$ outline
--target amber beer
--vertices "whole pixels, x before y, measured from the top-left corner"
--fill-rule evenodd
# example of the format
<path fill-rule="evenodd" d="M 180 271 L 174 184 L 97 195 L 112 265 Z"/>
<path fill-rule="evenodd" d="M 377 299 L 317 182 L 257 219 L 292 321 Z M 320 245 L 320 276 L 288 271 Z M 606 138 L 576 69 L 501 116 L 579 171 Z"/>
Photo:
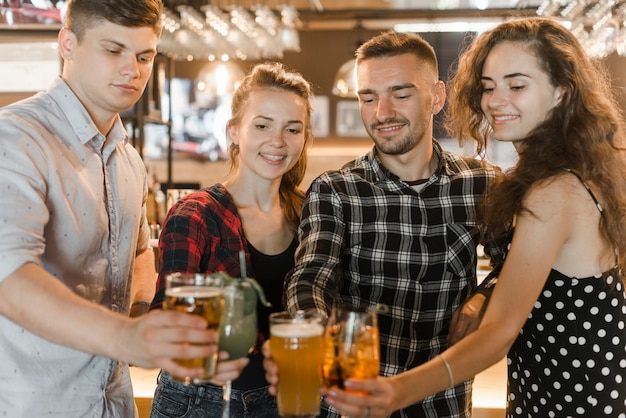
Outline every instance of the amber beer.
<path fill-rule="evenodd" d="M 325 387 L 336 386 L 345 390 L 344 381 L 350 378 L 368 379 L 378 377 L 380 363 L 379 358 L 379 342 L 378 327 L 366 326 L 361 329 L 358 338 L 351 341 L 347 341 L 341 338 L 343 334 L 338 330 L 339 326 L 331 324 L 327 327 L 324 344 L 323 383 Z M 360 391 L 348 390 L 355 393 L 363 393 Z"/>
<path fill-rule="evenodd" d="M 270 315 L 270 347 L 272 355 L 278 367 L 280 378 L 277 398 L 280 417 L 289 418 L 316 417 L 320 412 L 320 399 L 319 390 L 322 385 L 321 366 L 323 355 L 323 337 L 324 329 L 319 315 L 314 313 L 297 315 L 294 319 L 287 312 L 281 312 Z"/>
<path fill-rule="evenodd" d="M 178 273 L 167 277 L 165 297 L 162 309 L 187 313 L 200 316 L 207 321 L 208 329 L 218 330 L 224 307 L 223 291 L 221 278 L 199 274 L 184 274 Z M 208 382 L 215 373 L 218 353 L 206 358 L 180 359 L 174 360 L 181 365 L 190 368 L 202 367 L 206 371 L 202 376 L 192 378 L 188 376 L 171 376 L 176 380 L 186 384 L 199 384 Z"/>
<path fill-rule="evenodd" d="M 379 334 L 376 310 L 370 309 L 363 310 L 346 306 L 338 306 L 333 309 L 325 333 L 325 350 L 323 368 L 323 380 L 325 388 L 335 386 L 345 390 L 344 381 L 351 378 L 368 379 L 377 378 L 379 371 L 380 363 Z M 351 390 L 351 392 L 367 394 L 362 392 Z"/>

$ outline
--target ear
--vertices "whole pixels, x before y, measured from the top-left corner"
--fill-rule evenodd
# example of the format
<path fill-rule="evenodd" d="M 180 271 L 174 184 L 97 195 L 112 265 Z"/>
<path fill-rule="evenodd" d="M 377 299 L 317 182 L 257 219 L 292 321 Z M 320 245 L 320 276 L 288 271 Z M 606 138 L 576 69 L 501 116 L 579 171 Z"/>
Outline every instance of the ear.
<path fill-rule="evenodd" d="M 445 83 L 439 79 L 433 89 L 433 101 L 432 114 L 435 115 L 439 113 L 443 108 L 445 104 L 446 98 L 446 90 Z"/>
<path fill-rule="evenodd" d="M 63 27 L 59 30 L 58 38 L 59 52 L 64 61 L 72 58 L 74 50 L 78 42 L 76 37 L 74 33 L 68 29 Z"/>
<path fill-rule="evenodd" d="M 231 122 L 230 121 L 227 125 L 227 132 L 228 136 L 233 144 L 238 144 L 238 129 L 236 125 Z"/>
<path fill-rule="evenodd" d="M 559 87 L 556 87 L 554 92 L 553 97 L 552 107 L 556 107 L 561 101 L 562 97 L 564 93 L 564 88 L 561 86 L 557 86 Z"/>

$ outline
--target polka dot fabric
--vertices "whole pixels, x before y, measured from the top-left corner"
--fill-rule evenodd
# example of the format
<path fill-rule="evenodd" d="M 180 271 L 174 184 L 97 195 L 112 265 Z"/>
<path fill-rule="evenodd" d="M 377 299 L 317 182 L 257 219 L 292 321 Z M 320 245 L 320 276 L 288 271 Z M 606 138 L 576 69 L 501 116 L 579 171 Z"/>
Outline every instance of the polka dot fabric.
<path fill-rule="evenodd" d="M 508 354 L 508 390 L 507 417 L 525 417 L 546 418 L 581 417 L 596 418 L 605 417 L 626 418 L 626 304 L 623 285 L 615 269 L 600 276 L 581 279 L 568 277 L 556 271 L 552 271 L 542 292 L 519 335 Z"/>

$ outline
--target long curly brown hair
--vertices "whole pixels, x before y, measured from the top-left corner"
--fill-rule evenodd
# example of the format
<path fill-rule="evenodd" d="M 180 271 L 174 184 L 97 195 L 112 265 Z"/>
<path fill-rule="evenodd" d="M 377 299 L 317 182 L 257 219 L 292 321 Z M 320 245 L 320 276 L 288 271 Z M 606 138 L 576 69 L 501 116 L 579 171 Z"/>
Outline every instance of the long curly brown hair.
<path fill-rule="evenodd" d="M 308 149 L 313 140 L 312 125 L 312 106 L 310 100 L 313 96 L 312 87 L 299 73 L 288 69 L 283 64 L 276 62 L 268 62 L 255 65 L 252 69 L 244 78 L 234 93 L 231 106 L 232 117 L 228 123 L 226 131 L 228 135 L 228 126 L 237 125 L 240 121 L 251 93 L 260 89 L 267 89 L 280 90 L 292 92 L 304 99 L 307 106 L 307 117 L 304 128 L 305 143 L 302 153 L 294 166 L 282 176 L 279 193 L 284 214 L 288 222 L 296 228 L 299 223 L 300 216 L 305 195 L 299 186 L 303 179 L 307 168 Z M 230 152 L 231 169 L 235 169 L 238 164 L 239 146 L 231 142 Z"/>
<path fill-rule="evenodd" d="M 445 127 L 459 138 L 476 140 L 478 154 L 484 154 L 492 131 L 481 109 L 482 86 L 481 81 L 483 66 L 490 51 L 498 44 L 504 42 L 518 42 L 536 57 L 541 67 L 549 77 L 552 85 L 563 88 L 561 100 L 546 117 L 545 121 L 534 129 L 524 141 L 517 164 L 490 188 L 485 203 L 484 215 L 487 227 L 497 237 L 507 232 L 515 214 L 525 211 L 523 200 L 532 186 L 562 173 L 565 168 L 575 170 L 590 185 L 602 204 L 605 213 L 600 222 L 601 233 L 608 244 L 616 249 L 618 264 L 623 270 L 626 265 L 626 169 L 623 122 L 620 109 L 611 92 L 611 86 L 607 71 L 601 62 L 591 60 L 571 32 L 555 20 L 537 17 L 506 22 L 476 38 L 459 58 L 457 71 L 449 86 L 450 97 Z"/>

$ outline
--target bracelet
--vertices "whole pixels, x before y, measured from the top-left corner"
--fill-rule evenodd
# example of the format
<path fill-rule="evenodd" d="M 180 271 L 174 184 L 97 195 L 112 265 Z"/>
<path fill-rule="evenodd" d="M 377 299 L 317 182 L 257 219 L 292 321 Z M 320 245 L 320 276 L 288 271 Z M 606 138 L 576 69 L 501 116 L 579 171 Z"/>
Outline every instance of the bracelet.
<path fill-rule="evenodd" d="M 446 359 L 440 354 L 438 357 L 441 358 L 442 361 L 447 370 L 448 375 L 450 383 L 450 387 L 453 387 L 454 385 L 454 379 L 452 371 L 450 366 Z"/>
<path fill-rule="evenodd" d="M 138 305 L 145 306 L 150 306 L 151 304 L 150 302 L 142 301 L 137 301 L 132 303 L 131 307 Z"/>

